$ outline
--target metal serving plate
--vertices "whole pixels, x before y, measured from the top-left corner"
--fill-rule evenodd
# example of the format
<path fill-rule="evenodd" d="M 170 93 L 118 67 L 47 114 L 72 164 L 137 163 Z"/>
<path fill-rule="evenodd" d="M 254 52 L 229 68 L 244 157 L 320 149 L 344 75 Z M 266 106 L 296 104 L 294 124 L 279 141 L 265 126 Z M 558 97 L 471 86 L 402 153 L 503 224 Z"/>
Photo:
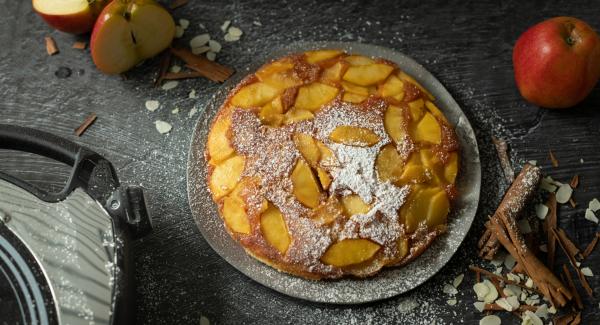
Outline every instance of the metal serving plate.
<path fill-rule="evenodd" d="M 224 84 L 207 104 L 196 125 L 191 144 L 188 161 L 188 176 L 187 180 L 189 201 L 194 218 L 200 231 L 209 244 L 217 253 L 238 270 L 259 283 L 287 295 L 311 301 L 338 304 L 355 304 L 375 301 L 398 295 L 413 289 L 425 282 L 440 270 L 451 258 L 467 234 L 476 213 L 479 199 L 481 180 L 481 169 L 476 138 L 470 123 L 456 102 L 440 82 L 422 66 L 404 54 L 383 47 L 357 43 L 331 42 L 300 42 L 271 53 L 247 69 L 243 69 Z M 337 48 L 352 53 L 384 58 L 394 62 L 403 70 L 410 74 L 435 96 L 437 104 L 455 128 L 461 147 L 461 166 L 457 182 L 459 197 L 455 203 L 449 219 L 448 232 L 436 239 L 429 249 L 414 261 L 403 267 L 389 268 L 383 270 L 376 276 L 365 279 L 350 278 L 338 280 L 316 281 L 303 279 L 280 272 L 247 255 L 242 247 L 229 236 L 225 229 L 221 218 L 206 186 L 206 162 L 204 156 L 205 146 L 210 124 L 228 93 L 249 71 L 253 71 L 270 60 L 292 53 L 325 48 Z"/>

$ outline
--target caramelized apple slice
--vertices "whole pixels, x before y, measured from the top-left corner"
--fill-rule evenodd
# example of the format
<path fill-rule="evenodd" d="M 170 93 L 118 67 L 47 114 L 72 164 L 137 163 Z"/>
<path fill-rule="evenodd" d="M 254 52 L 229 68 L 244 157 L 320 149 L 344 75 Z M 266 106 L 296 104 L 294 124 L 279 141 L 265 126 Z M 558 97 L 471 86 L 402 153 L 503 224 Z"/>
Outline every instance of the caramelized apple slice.
<path fill-rule="evenodd" d="M 265 83 L 257 82 L 246 86 L 242 88 L 235 94 L 231 100 L 232 105 L 234 106 L 243 108 L 258 107 L 262 106 L 268 102 L 272 100 L 279 94 L 280 90 Z"/>
<path fill-rule="evenodd" d="M 410 115 L 413 122 L 418 122 L 423 115 L 424 113 L 424 103 L 423 99 L 418 99 L 409 103 L 408 103 Z"/>
<path fill-rule="evenodd" d="M 342 197 L 342 204 L 344 212 L 348 217 L 355 215 L 363 215 L 369 212 L 371 208 L 371 206 L 363 201 L 357 194 L 353 194 Z"/>
<path fill-rule="evenodd" d="M 315 139 L 311 136 L 307 134 L 301 133 L 297 133 L 293 135 L 293 140 L 296 146 L 296 147 L 304 158 L 312 167 L 316 167 L 318 165 L 320 158 L 320 151 L 315 142 Z"/>
<path fill-rule="evenodd" d="M 391 181 L 389 182 L 395 183 L 399 181 L 403 172 L 404 161 L 400 155 L 397 151 L 394 145 L 388 144 L 382 148 L 378 155 L 376 159 L 376 164 L 375 164 L 378 177 L 382 182 Z"/>
<path fill-rule="evenodd" d="M 448 198 L 444 190 L 438 187 L 432 188 L 419 188 L 409 198 L 408 208 L 400 210 L 405 213 L 405 223 L 408 232 L 414 232 L 417 228 L 419 224 L 425 222 L 430 227 L 434 227 L 445 223 L 448 212 L 450 207 Z"/>
<path fill-rule="evenodd" d="M 217 200 L 231 192 L 237 184 L 244 169 L 245 163 L 245 158 L 242 156 L 234 156 L 224 161 L 215 167 L 210 176 L 209 186 L 215 200 Z"/>
<path fill-rule="evenodd" d="M 402 81 L 396 75 L 392 75 L 379 87 L 379 94 L 383 97 L 392 97 L 400 101 L 404 98 L 404 86 Z"/>
<path fill-rule="evenodd" d="M 343 94 L 342 99 L 343 101 L 351 103 L 360 103 L 364 101 L 367 97 L 367 96 L 357 94 L 349 92 L 347 92 Z"/>
<path fill-rule="evenodd" d="M 337 126 L 331 133 L 329 137 L 333 142 L 354 146 L 371 146 L 375 144 L 379 141 L 379 136 L 369 129 L 361 127 L 351 126 Z"/>
<path fill-rule="evenodd" d="M 410 157 L 403 170 L 398 181 L 402 184 L 411 183 L 421 183 L 427 181 L 427 179 L 424 168 L 417 153 L 413 153 Z"/>
<path fill-rule="evenodd" d="M 290 124 L 300 122 L 305 120 L 309 120 L 314 118 L 314 114 L 309 111 L 301 109 L 293 108 L 286 112 L 283 117 L 283 123 L 287 125 Z"/>
<path fill-rule="evenodd" d="M 348 81 L 361 86 L 366 86 L 373 85 L 380 82 L 384 81 L 395 68 L 391 66 L 386 64 L 376 63 L 375 64 L 355 66 L 350 66 L 347 70 L 343 77 L 344 80 Z"/>
<path fill-rule="evenodd" d="M 423 165 L 426 170 L 426 173 L 434 184 L 442 184 L 444 178 L 443 173 L 444 175 L 443 167 L 439 158 L 429 149 L 421 149 L 419 153 L 420 153 L 420 158 Z"/>
<path fill-rule="evenodd" d="M 329 175 L 325 170 L 320 167 L 317 167 L 317 173 L 321 186 L 324 190 L 328 190 L 332 180 L 331 179 Z"/>
<path fill-rule="evenodd" d="M 427 100 L 425 104 L 427 108 L 434 116 L 443 121 L 448 122 L 445 116 L 435 104 Z"/>
<path fill-rule="evenodd" d="M 425 113 L 425 114 L 421 121 L 417 125 L 415 131 L 415 139 L 418 141 L 429 142 L 435 144 L 441 144 L 441 128 L 438 122 L 434 116 L 430 113 Z"/>
<path fill-rule="evenodd" d="M 311 218 L 320 224 L 328 224 L 332 222 L 337 218 L 342 215 L 343 211 L 342 212 L 342 207 L 339 201 L 335 195 L 331 195 L 325 203 L 321 205 L 312 213 Z"/>
<path fill-rule="evenodd" d="M 309 51 L 305 52 L 307 62 L 312 64 L 317 62 L 326 60 L 334 58 L 342 54 L 342 51 L 338 50 L 317 50 L 315 51 Z"/>
<path fill-rule="evenodd" d="M 365 262 L 373 258 L 380 248 L 380 245 L 366 239 L 346 239 L 335 243 L 330 246 L 321 258 L 321 261 L 326 264 L 338 267 L 345 267 Z"/>
<path fill-rule="evenodd" d="M 336 164 L 336 158 L 332 150 L 330 149 L 325 145 L 321 142 L 317 140 L 314 141 L 319 149 L 320 153 L 321 160 L 320 158 L 320 164 L 324 166 L 332 166 Z"/>
<path fill-rule="evenodd" d="M 270 76 L 274 74 L 285 72 L 291 70 L 294 66 L 293 62 L 289 59 L 285 58 L 287 59 L 282 59 L 265 65 L 259 69 L 256 73 L 257 78 L 262 81 Z"/>
<path fill-rule="evenodd" d="M 402 108 L 394 105 L 390 105 L 387 109 L 384 116 L 384 126 L 386 131 L 391 138 L 395 143 L 403 143 L 407 137 L 407 133 L 405 127 L 405 121 L 404 112 Z"/>
<path fill-rule="evenodd" d="M 231 124 L 231 119 L 227 116 L 220 116 L 215 122 L 208 136 L 207 143 L 207 147 L 210 158 L 210 164 L 215 165 L 224 160 L 233 154 L 234 150 L 227 135 L 229 131 Z"/>
<path fill-rule="evenodd" d="M 345 92 L 349 92 L 354 94 L 361 95 L 367 97 L 370 93 L 369 88 L 356 85 L 352 83 L 343 81 L 342 80 L 341 84 Z"/>
<path fill-rule="evenodd" d="M 345 61 L 354 66 L 367 65 L 373 64 L 376 62 L 375 61 L 367 57 L 359 55 L 352 55 L 344 58 Z"/>
<path fill-rule="evenodd" d="M 337 95 L 339 91 L 336 87 L 331 86 L 318 82 L 313 83 L 299 88 L 295 103 L 295 107 L 298 109 L 307 110 L 312 112 L 316 111 L 324 105 L 328 103 L 334 99 Z"/>
<path fill-rule="evenodd" d="M 241 193 L 251 179 L 248 178 L 243 178 L 238 184 L 229 196 L 225 197 L 223 200 L 222 214 L 225 222 L 229 228 L 234 232 L 245 234 L 250 234 L 251 229 L 247 214 L 247 210 L 246 205 L 241 196 Z"/>
<path fill-rule="evenodd" d="M 449 212 L 450 206 L 449 200 L 445 191 L 439 188 L 438 190 L 429 200 L 428 208 L 426 216 L 426 222 L 429 227 L 433 227 L 447 223 L 447 216 Z"/>
<path fill-rule="evenodd" d="M 281 97 L 278 96 L 272 101 L 268 103 L 262 107 L 259 113 L 259 118 L 263 124 L 271 126 L 280 126 L 282 123 L 284 118 L 283 111 L 283 107 L 281 101 Z"/>
<path fill-rule="evenodd" d="M 285 221 L 279 209 L 269 202 L 267 209 L 262 213 L 260 221 L 260 229 L 266 241 L 283 255 L 285 254 L 291 241 Z"/>
<path fill-rule="evenodd" d="M 319 205 L 320 197 L 320 190 L 316 179 L 309 165 L 302 159 L 299 158 L 290 176 L 293 186 L 293 193 L 298 201 L 309 208 L 315 208 Z"/>
<path fill-rule="evenodd" d="M 426 95 L 431 101 L 435 100 L 435 97 L 426 89 L 411 76 L 405 73 L 406 72 L 402 72 L 399 74 L 399 78 L 404 81 L 410 83 L 414 85 Z"/>
<path fill-rule="evenodd" d="M 451 152 L 448 161 L 445 166 L 444 174 L 445 178 L 450 184 L 454 184 L 455 182 L 458 171 L 458 153 L 456 152 Z"/>
<path fill-rule="evenodd" d="M 347 63 L 343 62 L 344 61 L 340 61 L 338 62 L 332 66 L 324 70 L 322 74 L 322 79 L 326 81 L 332 82 L 336 82 L 340 81 L 347 67 Z"/>

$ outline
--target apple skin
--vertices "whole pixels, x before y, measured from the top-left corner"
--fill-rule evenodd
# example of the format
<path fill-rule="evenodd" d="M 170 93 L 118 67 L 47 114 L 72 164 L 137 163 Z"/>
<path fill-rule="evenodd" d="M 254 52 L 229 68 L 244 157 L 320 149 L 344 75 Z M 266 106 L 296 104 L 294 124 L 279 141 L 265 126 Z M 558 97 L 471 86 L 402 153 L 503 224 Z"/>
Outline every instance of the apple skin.
<path fill-rule="evenodd" d="M 566 108 L 571 107 L 582 101 L 592 90 L 600 77 L 600 39 L 595 31 L 586 23 L 576 18 L 570 17 L 555 17 L 542 22 L 530 28 L 519 37 L 513 50 L 513 61 L 515 80 L 521 95 L 528 101 L 536 105 L 547 108 Z"/>
<path fill-rule="evenodd" d="M 33 9 L 48 25 L 60 31 L 72 34 L 83 34 L 91 31 L 99 14 L 102 10 L 111 0 L 97 0 L 88 6 L 84 11 L 73 14 L 63 15 L 51 15 L 43 13 L 37 10 L 35 4 L 36 0 L 32 0 Z"/>
<path fill-rule="evenodd" d="M 170 13 L 154 0 L 114 0 L 104 8 L 97 19 L 90 38 L 90 49 L 93 61 L 98 69 L 106 74 L 116 74 L 123 73 L 141 62 L 158 54 L 169 47 L 175 35 L 175 23 Z"/>

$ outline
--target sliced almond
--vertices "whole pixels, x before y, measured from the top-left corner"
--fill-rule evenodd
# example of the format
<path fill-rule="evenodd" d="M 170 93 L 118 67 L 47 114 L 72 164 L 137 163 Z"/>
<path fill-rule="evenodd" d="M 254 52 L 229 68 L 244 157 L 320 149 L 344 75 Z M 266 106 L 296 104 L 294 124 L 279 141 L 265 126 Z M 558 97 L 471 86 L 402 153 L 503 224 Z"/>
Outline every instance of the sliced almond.
<path fill-rule="evenodd" d="M 599 223 L 599 219 L 597 218 L 592 210 L 588 208 L 585 212 L 585 219 L 591 221 L 595 223 Z"/>
<path fill-rule="evenodd" d="M 583 267 L 585 268 L 581 268 L 581 273 L 587 277 L 592 277 L 593 275 L 593 274 L 592 270 L 588 267 Z"/>
<path fill-rule="evenodd" d="M 600 210 L 600 201 L 596 198 L 595 198 L 589 202 L 588 207 L 592 212 L 596 212 L 596 211 Z"/>
<path fill-rule="evenodd" d="M 178 81 L 171 80 L 164 83 L 161 88 L 164 90 L 169 90 L 173 89 L 178 86 Z"/>
<path fill-rule="evenodd" d="M 536 210 L 536 215 L 540 220 L 544 220 L 545 219 L 547 215 L 549 210 L 548 206 L 547 206 L 543 204 L 536 204 L 535 208 Z"/>
<path fill-rule="evenodd" d="M 172 125 L 169 123 L 161 120 L 157 120 L 156 122 L 155 120 L 155 126 L 157 130 L 160 134 L 165 134 L 170 132 L 172 128 Z"/>
<path fill-rule="evenodd" d="M 456 295 L 458 292 L 456 288 L 452 285 L 448 284 L 445 284 L 443 288 L 443 292 L 446 294 L 452 295 Z"/>
<path fill-rule="evenodd" d="M 210 38 L 210 36 L 208 33 L 204 33 L 196 36 L 190 40 L 190 48 L 195 48 L 200 47 L 205 45 L 209 42 Z"/>
<path fill-rule="evenodd" d="M 501 320 L 498 316 L 494 315 L 489 315 L 484 317 L 480 320 L 479 325 L 501 325 Z"/>
<path fill-rule="evenodd" d="M 160 104 L 160 102 L 156 100 L 147 100 L 145 103 L 145 105 L 146 109 L 152 112 L 157 110 L 159 108 Z"/>
<path fill-rule="evenodd" d="M 454 278 L 453 283 L 452 283 L 455 288 L 458 288 L 459 286 L 462 282 L 464 278 L 464 274 L 459 274 L 458 276 Z"/>

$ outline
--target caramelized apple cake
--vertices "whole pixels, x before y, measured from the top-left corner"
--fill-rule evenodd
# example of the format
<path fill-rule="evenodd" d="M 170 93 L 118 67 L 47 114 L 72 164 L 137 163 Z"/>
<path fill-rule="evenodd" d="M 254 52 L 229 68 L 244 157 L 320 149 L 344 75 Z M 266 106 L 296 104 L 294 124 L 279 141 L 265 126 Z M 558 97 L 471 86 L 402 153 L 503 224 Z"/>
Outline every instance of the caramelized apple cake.
<path fill-rule="evenodd" d="M 229 233 L 251 256 L 282 271 L 312 279 L 337 278 L 347 275 L 363 277 L 375 274 L 383 267 L 405 264 L 421 254 L 445 229 L 452 200 L 457 196 L 455 184 L 459 163 L 458 144 L 454 131 L 428 91 L 392 62 L 349 54 L 336 50 L 320 50 L 291 55 L 267 64 L 243 80 L 230 93 L 213 122 L 207 141 L 208 185 Z"/>

